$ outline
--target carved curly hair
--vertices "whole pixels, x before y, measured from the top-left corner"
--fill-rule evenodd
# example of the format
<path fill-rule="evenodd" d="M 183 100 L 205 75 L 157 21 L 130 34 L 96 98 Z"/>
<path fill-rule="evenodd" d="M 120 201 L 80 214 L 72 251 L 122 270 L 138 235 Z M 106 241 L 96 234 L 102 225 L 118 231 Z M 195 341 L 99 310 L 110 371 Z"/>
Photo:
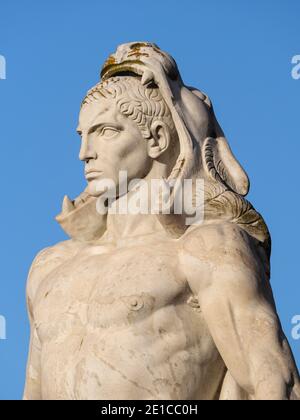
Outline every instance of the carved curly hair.
<path fill-rule="evenodd" d="M 134 121 L 139 127 L 143 137 L 147 139 L 151 138 L 151 125 L 154 120 L 159 119 L 166 123 L 170 130 L 173 138 L 177 133 L 169 108 L 163 98 L 157 85 L 153 83 L 147 86 L 143 86 L 139 77 L 133 76 L 115 76 L 99 83 L 89 90 L 83 101 L 81 106 L 103 98 L 111 98 L 115 99 L 120 113 Z"/>

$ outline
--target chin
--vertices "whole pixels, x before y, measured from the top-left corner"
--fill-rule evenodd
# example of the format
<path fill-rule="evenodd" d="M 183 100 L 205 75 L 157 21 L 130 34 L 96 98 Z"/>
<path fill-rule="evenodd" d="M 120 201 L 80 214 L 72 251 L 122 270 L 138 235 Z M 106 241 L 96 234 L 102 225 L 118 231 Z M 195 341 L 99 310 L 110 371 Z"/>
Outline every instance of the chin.
<path fill-rule="evenodd" d="M 89 181 L 88 182 L 87 192 L 92 196 L 95 197 L 100 197 L 104 192 L 107 196 L 111 196 L 113 198 L 117 197 L 116 196 L 116 191 L 118 187 L 119 186 L 112 185 L 112 180 L 99 177 L 99 178 Z"/>
<path fill-rule="evenodd" d="M 95 197 L 99 197 L 102 193 L 101 189 L 100 191 L 99 188 L 99 180 L 88 181 L 87 193 L 88 192 L 90 196 Z"/>

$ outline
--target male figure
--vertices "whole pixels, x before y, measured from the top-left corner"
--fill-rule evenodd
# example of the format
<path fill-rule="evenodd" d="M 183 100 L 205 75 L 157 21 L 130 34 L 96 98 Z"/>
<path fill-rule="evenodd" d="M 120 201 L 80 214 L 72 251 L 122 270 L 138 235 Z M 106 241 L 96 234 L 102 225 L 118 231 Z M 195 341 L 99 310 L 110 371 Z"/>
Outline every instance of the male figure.
<path fill-rule="evenodd" d="M 208 98 L 200 92 L 183 86 L 176 65 L 170 57 L 151 44 L 134 43 L 121 46 L 103 67 L 103 81 L 90 91 L 83 102 L 80 114 L 78 131 L 82 139 L 80 158 L 84 163 L 88 189 L 73 203 L 67 197 L 58 220 L 72 239 L 42 251 L 36 258 L 29 276 L 27 294 L 32 333 L 24 399 L 300 399 L 298 372 L 277 315 L 269 282 L 269 238 L 267 229 L 261 217 L 243 197 L 248 192 L 248 179 L 232 154 L 216 121 Z M 119 171 L 127 171 L 128 180 L 141 179 L 149 183 L 154 179 L 205 178 L 205 219 L 202 225 L 184 226 L 183 219 L 171 213 L 167 215 L 97 214 L 95 201 L 105 193 L 97 188 L 100 181 L 107 177 L 115 182 L 120 192 Z"/>

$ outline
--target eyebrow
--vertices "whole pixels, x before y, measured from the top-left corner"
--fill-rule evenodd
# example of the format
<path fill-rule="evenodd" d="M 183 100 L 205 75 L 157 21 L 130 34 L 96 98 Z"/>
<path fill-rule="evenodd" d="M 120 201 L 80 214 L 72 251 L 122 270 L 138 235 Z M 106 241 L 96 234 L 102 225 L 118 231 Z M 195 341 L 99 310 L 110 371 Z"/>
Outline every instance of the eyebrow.
<path fill-rule="evenodd" d="M 88 130 L 88 134 L 90 134 L 97 130 L 98 128 L 106 126 L 110 126 L 115 128 L 121 130 L 122 126 L 121 128 L 120 124 L 117 124 L 109 122 L 105 122 L 103 123 L 98 123 L 91 126 Z M 80 126 L 78 126 L 76 130 L 79 134 L 82 134 L 82 131 Z"/>

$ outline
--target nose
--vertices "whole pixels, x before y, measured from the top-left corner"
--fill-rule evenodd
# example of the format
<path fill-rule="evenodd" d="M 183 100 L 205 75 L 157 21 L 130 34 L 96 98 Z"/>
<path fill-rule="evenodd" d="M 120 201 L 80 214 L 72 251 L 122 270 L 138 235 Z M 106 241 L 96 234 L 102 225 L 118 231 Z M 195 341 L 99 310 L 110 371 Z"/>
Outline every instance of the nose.
<path fill-rule="evenodd" d="M 98 158 L 97 157 L 97 154 L 93 147 L 92 146 L 90 141 L 89 140 L 88 135 L 83 135 L 82 137 L 82 141 L 79 155 L 79 159 L 82 161 L 88 162 L 89 160 Z"/>

